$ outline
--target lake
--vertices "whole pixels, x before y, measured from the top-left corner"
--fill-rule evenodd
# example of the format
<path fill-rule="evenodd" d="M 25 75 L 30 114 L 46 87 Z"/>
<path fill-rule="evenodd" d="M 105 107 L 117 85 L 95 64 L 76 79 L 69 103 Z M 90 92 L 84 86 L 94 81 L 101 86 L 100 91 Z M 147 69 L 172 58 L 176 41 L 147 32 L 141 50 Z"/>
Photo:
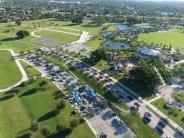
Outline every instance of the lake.
<path fill-rule="evenodd" d="M 112 33 L 113 32 L 101 32 L 101 36 L 106 37 Z"/>
<path fill-rule="evenodd" d="M 112 25 L 116 27 L 117 28 L 119 28 L 117 29 L 121 31 L 134 30 L 140 29 L 143 28 L 141 29 L 145 28 L 146 29 L 153 28 L 155 27 L 147 25 L 143 26 L 132 26 L 124 24 L 114 24 Z"/>
<path fill-rule="evenodd" d="M 104 48 L 117 49 L 130 49 L 131 48 L 129 44 L 121 42 L 117 42 L 112 40 L 108 40 L 101 46 Z"/>

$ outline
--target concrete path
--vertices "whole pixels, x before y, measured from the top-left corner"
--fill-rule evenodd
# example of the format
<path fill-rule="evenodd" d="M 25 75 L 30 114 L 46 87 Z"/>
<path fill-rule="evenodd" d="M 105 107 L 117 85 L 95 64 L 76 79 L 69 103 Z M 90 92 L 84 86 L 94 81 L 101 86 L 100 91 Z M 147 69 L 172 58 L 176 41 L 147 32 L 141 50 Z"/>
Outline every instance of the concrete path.
<path fill-rule="evenodd" d="M 154 69 L 158 76 L 163 86 L 166 86 L 166 84 L 163 78 L 160 73 L 156 67 L 154 67 Z"/>
<path fill-rule="evenodd" d="M 0 92 L 5 92 L 10 90 L 18 86 L 23 82 L 28 80 L 28 79 L 27 75 L 24 69 L 19 61 L 19 59 L 15 56 L 17 56 L 14 52 L 13 50 L 9 49 L 0 49 L 0 50 L 4 50 L 8 51 L 13 55 L 11 56 L 15 59 L 14 60 L 18 67 L 22 75 L 22 79 L 17 83 L 14 85 L 4 89 L 1 89 Z M 13 77 L 12 75 L 11 77 Z"/>

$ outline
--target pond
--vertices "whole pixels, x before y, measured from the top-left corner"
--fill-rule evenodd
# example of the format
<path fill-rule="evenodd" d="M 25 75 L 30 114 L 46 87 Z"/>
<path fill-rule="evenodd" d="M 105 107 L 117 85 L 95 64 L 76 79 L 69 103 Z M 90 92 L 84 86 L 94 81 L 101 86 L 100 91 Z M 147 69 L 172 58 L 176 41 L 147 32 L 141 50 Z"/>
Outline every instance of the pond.
<path fill-rule="evenodd" d="M 117 49 L 130 49 L 131 48 L 129 44 L 121 42 L 117 42 L 112 40 L 107 40 L 103 45 L 102 47 L 104 48 Z"/>
<path fill-rule="evenodd" d="M 140 29 L 143 28 L 141 29 L 145 28 L 146 29 L 153 28 L 155 27 L 147 25 L 143 26 L 132 26 L 124 24 L 114 24 L 112 25 L 116 27 L 117 28 L 119 28 L 117 29 L 121 31 L 134 30 Z"/>
<path fill-rule="evenodd" d="M 106 37 L 112 33 L 113 32 L 101 32 L 101 36 Z"/>

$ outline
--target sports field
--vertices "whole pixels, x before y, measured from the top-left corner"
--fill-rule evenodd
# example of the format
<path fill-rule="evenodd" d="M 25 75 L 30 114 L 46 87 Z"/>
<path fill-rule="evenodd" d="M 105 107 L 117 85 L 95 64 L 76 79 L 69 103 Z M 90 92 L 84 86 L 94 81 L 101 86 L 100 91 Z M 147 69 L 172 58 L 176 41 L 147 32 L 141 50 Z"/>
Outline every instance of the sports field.
<path fill-rule="evenodd" d="M 76 120 L 82 119 L 79 114 L 73 115 L 71 117 L 71 112 L 74 110 L 71 105 L 67 100 L 65 108 L 61 110 L 58 114 L 52 114 L 53 110 L 60 101 L 64 99 L 62 95 L 54 85 L 49 81 L 42 79 L 38 79 L 33 82 L 27 82 L 22 86 L 17 89 L 18 94 L 13 97 L 7 97 L 11 94 L 5 94 L 5 93 L 0 95 L 0 121 L 1 119 L 0 128 L 0 138 L 11 138 L 15 137 L 20 136 L 29 132 L 29 127 L 30 129 L 31 122 L 36 120 L 39 124 L 39 128 L 36 132 L 32 132 L 32 138 L 39 138 L 43 137 L 40 132 L 42 127 L 47 126 L 53 135 L 56 133 L 56 124 L 62 124 L 66 128 L 70 127 L 70 122 L 75 119 Z M 76 138 L 94 138 L 94 135 L 85 122 L 84 122 L 72 129 L 72 131 L 65 137 L 71 138 L 75 137 Z M 46 81 L 40 90 L 40 83 L 42 83 Z M 60 98 L 56 98 L 56 97 L 60 95 Z"/>
<path fill-rule="evenodd" d="M 149 42 L 149 43 L 153 42 L 157 44 L 165 44 L 169 46 L 170 45 L 174 48 L 184 48 L 184 33 L 182 33 L 176 30 L 171 30 L 173 31 L 161 32 L 156 32 L 150 33 L 140 34 L 138 38 L 139 41 Z"/>
<path fill-rule="evenodd" d="M 12 58 L 11 56 L 12 56 L 10 52 L 9 51 L 1 50 L 0 51 L 0 89 L 3 89 L 11 86 L 14 85 L 20 81 L 22 76 L 21 73 L 18 68 L 15 62 Z"/>

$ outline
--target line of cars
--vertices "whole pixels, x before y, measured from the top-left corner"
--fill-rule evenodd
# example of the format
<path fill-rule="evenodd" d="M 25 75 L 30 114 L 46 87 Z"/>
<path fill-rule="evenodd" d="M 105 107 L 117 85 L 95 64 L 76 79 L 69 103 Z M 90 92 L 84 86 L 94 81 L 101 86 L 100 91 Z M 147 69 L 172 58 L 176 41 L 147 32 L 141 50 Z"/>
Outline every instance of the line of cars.
<path fill-rule="evenodd" d="M 98 81 L 98 82 L 102 84 L 103 87 L 106 87 L 109 92 L 113 92 L 117 94 L 118 96 L 122 98 L 126 101 L 130 101 L 133 100 L 132 96 L 130 95 L 122 88 L 117 84 L 113 82 L 113 80 L 105 74 L 99 71 L 85 63 L 77 60 L 69 56 L 57 51 L 56 49 L 52 48 L 53 49 L 44 48 L 40 48 L 35 51 L 39 54 L 49 55 L 54 57 L 58 59 L 59 60 L 61 60 L 67 64 L 68 64 L 73 67 L 78 69 L 82 72 L 93 78 Z"/>
<path fill-rule="evenodd" d="M 78 111 L 84 116 L 88 115 L 89 113 L 93 113 L 93 112 L 98 106 L 102 104 L 102 103 L 98 97 L 97 99 L 96 93 L 91 89 L 87 86 L 82 85 L 75 77 L 65 71 L 64 71 L 59 67 L 48 61 L 42 58 L 38 57 L 34 54 L 31 54 L 26 56 L 26 60 L 33 63 L 41 68 L 47 72 L 51 80 L 56 82 L 64 87 L 65 86 L 69 86 L 72 91 L 68 94 L 66 96 L 74 106 L 77 111 Z"/>

